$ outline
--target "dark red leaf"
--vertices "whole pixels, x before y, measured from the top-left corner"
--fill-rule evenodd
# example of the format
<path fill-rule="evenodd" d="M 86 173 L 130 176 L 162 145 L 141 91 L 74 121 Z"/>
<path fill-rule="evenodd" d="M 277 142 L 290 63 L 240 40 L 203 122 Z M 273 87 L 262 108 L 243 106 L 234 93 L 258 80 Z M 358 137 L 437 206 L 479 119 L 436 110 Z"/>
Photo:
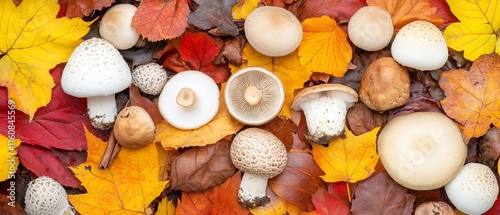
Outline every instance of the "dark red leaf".
<path fill-rule="evenodd" d="M 322 188 L 321 188 L 313 195 L 312 196 L 312 201 L 314 204 L 316 208 L 315 213 L 318 215 L 348 215 L 350 212 L 350 208 L 344 204 L 333 195 Z"/>
<path fill-rule="evenodd" d="M 448 4 L 446 1 L 447 0 L 431 0 L 431 6 L 437 8 L 437 10 L 436 14 L 445 20 L 444 26 L 439 26 L 443 28 L 450 24 L 454 22 L 458 22 L 459 21 L 456 16 L 452 13 Z"/>
<path fill-rule="evenodd" d="M 302 0 L 295 3 L 294 4 L 298 10 L 295 12 L 301 22 L 308 18 L 319 17 L 325 15 L 329 16 L 334 19 L 338 22 L 344 22 L 350 19 L 353 14 L 362 7 L 366 5 L 366 0 L 322 0 L 312 1 Z"/>
<path fill-rule="evenodd" d="M 96 10 L 100 10 L 104 8 L 104 7 L 108 7 L 112 5 L 111 4 L 115 2 L 115 0 L 59 0 L 59 4 L 64 7 L 66 7 L 66 16 L 70 18 L 74 18 L 88 16 L 93 12 Z"/>
<path fill-rule="evenodd" d="M 332 194 L 335 198 L 346 206 L 348 207 L 352 206 L 350 202 L 351 200 L 349 195 L 353 195 L 352 194 L 349 189 L 354 189 L 350 186 L 352 185 L 354 187 L 355 184 L 349 184 L 348 182 L 337 182 L 333 183 L 329 183 L 328 186 L 328 192 Z"/>

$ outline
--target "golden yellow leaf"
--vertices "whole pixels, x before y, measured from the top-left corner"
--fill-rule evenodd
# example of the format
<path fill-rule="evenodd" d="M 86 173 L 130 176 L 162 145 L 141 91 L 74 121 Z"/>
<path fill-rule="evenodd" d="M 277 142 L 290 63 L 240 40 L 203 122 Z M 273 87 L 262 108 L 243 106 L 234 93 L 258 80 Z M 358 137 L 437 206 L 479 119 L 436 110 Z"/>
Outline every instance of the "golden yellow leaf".
<path fill-rule="evenodd" d="M 235 19 L 246 19 L 246 17 L 259 5 L 257 4 L 261 2 L 261 0 L 239 0 L 232 8 L 232 17 Z"/>
<path fill-rule="evenodd" d="M 0 142 L 3 144 L 0 144 L 0 182 L 4 181 L 8 179 L 14 179 L 13 176 L 17 169 L 19 162 L 19 160 L 17 156 L 17 152 L 16 148 L 20 145 L 21 141 L 18 139 L 10 139 L 7 137 L 0 134 Z"/>
<path fill-rule="evenodd" d="M 285 214 L 296 215 L 301 214 L 302 210 L 296 206 L 293 205 L 287 202 L 283 199 L 277 196 L 275 198 L 271 196 L 271 201 L 267 204 L 264 206 L 249 209 L 250 212 L 255 215 L 280 215 Z"/>
<path fill-rule="evenodd" d="M 60 7 L 57 0 L 24 0 L 17 8 L 11 0 L 0 1 L 0 85 L 8 88 L 9 98 L 15 101 L 17 109 L 29 115 L 31 120 L 38 108 L 46 105 L 51 100 L 51 91 L 55 84 L 49 70 L 62 62 L 66 62 L 75 47 L 81 43 L 81 39 L 89 30 L 89 25 L 93 22 L 85 22 L 79 18 L 72 19 L 66 18 L 55 19 Z"/>
<path fill-rule="evenodd" d="M 222 93 L 224 91 L 222 88 L 220 98 L 220 103 L 218 112 L 214 118 L 207 124 L 197 129 L 191 130 L 183 130 L 173 127 L 164 120 L 157 124 L 156 125 L 157 134 L 154 142 L 161 142 L 161 143 L 165 149 L 173 149 L 196 146 L 204 146 L 215 143 L 226 136 L 234 134 L 243 127 L 243 124 L 231 117 L 226 107 Z"/>
<path fill-rule="evenodd" d="M 282 109 L 278 115 L 288 118 L 291 118 L 291 111 L 290 107 L 294 96 L 293 93 L 295 89 L 303 88 L 303 84 L 308 80 L 312 73 L 312 72 L 300 64 L 296 51 L 284 57 L 270 57 L 263 55 L 258 52 L 251 46 L 248 43 L 244 48 L 242 53 L 243 59 L 248 61 L 239 67 L 232 67 L 232 74 L 243 68 L 250 66 L 258 66 L 263 67 L 272 72 L 279 77 L 284 86 L 285 94 L 285 101 Z"/>
<path fill-rule="evenodd" d="M 161 215 L 175 215 L 176 210 L 175 206 L 172 201 L 168 200 L 166 199 L 168 198 L 163 198 L 161 202 L 158 205 L 158 209 L 156 213 L 156 214 Z"/>
<path fill-rule="evenodd" d="M 164 189 L 167 181 L 158 181 L 159 170 L 158 159 L 158 152 L 155 144 L 151 144 L 143 148 L 134 150 L 122 148 L 114 161 L 110 167 L 100 171 L 98 167 L 101 157 L 105 150 L 106 144 L 98 138 L 93 135 L 85 128 L 86 135 L 88 146 L 88 154 L 87 161 L 71 169 L 86 189 L 87 193 L 76 195 L 69 195 L 68 199 L 80 214 L 143 214 L 145 209 Z"/>
<path fill-rule="evenodd" d="M 453 23 L 446 28 L 443 34 L 449 47 L 458 51 L 464 51 L 464 57 L 469 60 L 473 61 L 483 54 L 488 54 L 494 51 L 500 54 L 500 41 L 499 37 L 500 25 L 500 2 L 496 0 L 480 0 L 474 1 L 452 0 L 447 0 L 448 3 L 452 12 L 460 21 L 460 22 Z"/>
<path fill-rule="evenodd" d="M 338 77 L 342 77 L 347 71 L 349 63 L 352 57 L 352 51 L 351 47 L 347 41 L 347 34 L 339 28 L 336 23 L 335 20 L 327 16 L 323 16 L 318 18 L 309 18 L 302 22 L 303 34 L 303 38 L 299 48 L 298 54 L 300 58 L 300 63 L 312 71 L 323 72 Z"/>
<path fill-rule="evenodd" d="M 357 136 L 347 129 L 345 130 L 346 138 L 338 138 L 331 141 L 328 147 L 315 144 L 313 146 L 313 157 L 316 162 L 325 173 L 322 177 L 325 182 L 336 182 L 343 181 L 351 183 L 366 179 L 375 171 L 374 169 L 379 159 L 379 156 L 376 151 L 376 137 L 380 126 L 370 131 L 361 135 Z"/>

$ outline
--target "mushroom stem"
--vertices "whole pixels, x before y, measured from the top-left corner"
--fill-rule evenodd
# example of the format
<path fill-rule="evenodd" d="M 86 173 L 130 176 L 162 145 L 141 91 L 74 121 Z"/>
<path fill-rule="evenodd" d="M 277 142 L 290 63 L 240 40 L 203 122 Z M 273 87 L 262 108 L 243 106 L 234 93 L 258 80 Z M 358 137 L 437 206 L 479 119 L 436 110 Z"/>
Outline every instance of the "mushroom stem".
<path fill-rule="evenodd" d="M 253 208 L 264 205 L 270 202 L 270 198 L 266 194 L 266 190 L 268 181 L 267 177 L 260 175 L 252 174 L 247 172 L 243 174 L 238 194 L 238 200 L 241 205 L 248 208 Z"/>
<path fill-rule="evenodd" d="M 328 96 L 320 96 L 318 99 L 314 99 L 307 103 L 302 103 L 301 108 L 305 115 L 308 131 L 307 138 L 311 141 L 323 145 L 328 145 L 331 140 L 343 135 L 346 113 L 347 113 L 348 105 L 346 101 L 340 98 Z"/>
<path fill-rule="evenodd" d="M 246 88 L 244 92 L 244 99 L 250 106 L 254 106 L 260 103 L 261 99 L 261 93 L 259 89 L 257 87 L 253 86 L 250 86 Z"/>
<path fill-rule="evenodd" d="M 115 94 L 105 96 L 87 97 L 87 112 L 91 121 L 91 124 L 96 128 L 100 130 L 106 130 L 111 129 L 113 125 L 117 114 L 117 110 L 115 98 Z"/>
<path fill-rule="evenodd" d="M 180 90 L 176 98 L 176 100 L 177 104 L 185 108 L 188 108 L 193 106 L 195 102 L 195 97 L 196 97 L 194 92 L 192 89 L 185 87 Z"/>

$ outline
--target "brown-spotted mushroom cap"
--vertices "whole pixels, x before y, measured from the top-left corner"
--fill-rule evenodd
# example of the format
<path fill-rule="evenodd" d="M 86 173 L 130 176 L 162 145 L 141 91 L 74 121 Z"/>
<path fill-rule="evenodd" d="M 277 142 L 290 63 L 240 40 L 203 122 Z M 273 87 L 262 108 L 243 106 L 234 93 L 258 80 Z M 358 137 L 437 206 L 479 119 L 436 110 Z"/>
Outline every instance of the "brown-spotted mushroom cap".
<path fill-rule="evenodd" d="M 390 14 L 385 10 L 376 6 L 366 6 L 359 9 L 350 19 L 348 25 L 348 32 L 349 38 L 355 46 L 364 50 L 369 51 L 377 51 L 382 49 L 388 45 L 392 38 L 394 30 L 392 19 Z"/>
<path fill-rule="evenodd" d="M 139 106 L 129 106 L 122 109 L 119 113 L 115 122 L 113 130 L 114 137 L 121 146 L 126 148 L 135 149 L 141 148 L 148 145 L 154 141 L 156 133 L 156 128 L 154 123 L 150 115 L 146 110 Z"/>
<path fill-rule="evenodd" d="M 133 17 L 138 8 L 131 4 L 117 4 L 108 9 L 102 18 L 100 24 L 99 28 L 99 32 L 101 37 L 109 42 L 118 49 L 122 50 L 131 48 L 138 42 L 140 35 L 131 25 Z"/>
<path fill-rule="evenodd" d="M 359 99 L 367 106 L 371 109 L 381 112 L 404 105 L 409 100 L 410 94 L 410 78 L 407 70 L 390 57 L 382 57 L 384 58 L 379 58 L 370 64 L 365 71 L 360 82 L 359 95 Z"/>
<path fill-rule="evenodd" d="M 220 102 L 219 99 L 220 95 L 218 86 L 212 78 L 204 73 L 199 71 L 190 70 L 178 73 L 171 78 L 165 85 L 159 97 L 158 104 L 159 111 L 164 119 L 171 125 L 179 129 L 185 130 L 196 129 L 208 123 L 214 118 L 218 111 Z"/>
<path fill-rule="evenodd" d="M 407 188 L 415 190 L 429 190 L 439 188 L 443 186 L 450 181 L 457 175 L 464 163 L 467 152 L 467 148 L 463 141 L 461 133 L 457 125 L 444 114 L 435 112 L 416 112 L 396 117 L 390 121 L 388 123 L 379 134 L 377 142 L 377 149 L 380 156 L 380 160 L 390 176 L 401 185 Z"/>
<path fill-rule="evenodd" d="M 327 145 L 331 140 L 343 135 L 346 114 L 348 109 L 354 105 L 354 103 L 358 101 L 358 95 L 356 91 L 349 87 L 339 84 L 322 84 L 306 88 L 302 90 L 294 97 L 291 108 L 295 110 L 302 110 L 305 116 L 308 129 L 307 138 L 314 143 L 317 143 L 323 145 Z"/>
<path fill-rule="evenodd" d="M 29 183 L 25 195 L 25 210 L 27 214 L 32 215 L 71 215 L 75 214 L 73 207 L 69 203 L 67 199 L 67 194 L 63 186 L 56 181 L 51 178 L 47 176 L 40 176 L 34 180 Z"/>
<path fill-rule="evenodd" d="M 159 95 L 167 81 L 168 81 L 168 77 L 166 71 L 162 66 L 157 63 L 152 62 L 147 64 L 137 66 L 132 73 L 132 82 L 143 92 L 150 95 Z"/>
<path fill-rule="evenodd" d="M 268 179 L 274 177 L 283 171 L 287 162 L 287 152 L 285 146 L 278 138 L 268 131 L 258 128 L 248 128 L 236 134 L 233 139 L 230 150 L 231 159 L 236 168 L 244 172 L 238 195 L 239 201 L 243 206 L 251 208 L 264 205 L 268 203 L 270 199 L 265 193 L 267 185 Z"/>
<path fill-rule="evenodd" d="M 440 201 L 430 201 L 429 202 L 425 202 L 417 206 L 414 215 L 455 215 L 454 209 L 448 204 L 446 202 Z"/>
<path fill-rule="evenodd" d="M 261 67 L 246 67 L 231 75 L 226 84 L 224 93 L 227 109 L 232 116 L 243 124 L 252 125 L 261 125 L 273 119 L 281 110 L 284 104 L 285 96 L 283 85 L 279 78 L 273 73 Z"/>

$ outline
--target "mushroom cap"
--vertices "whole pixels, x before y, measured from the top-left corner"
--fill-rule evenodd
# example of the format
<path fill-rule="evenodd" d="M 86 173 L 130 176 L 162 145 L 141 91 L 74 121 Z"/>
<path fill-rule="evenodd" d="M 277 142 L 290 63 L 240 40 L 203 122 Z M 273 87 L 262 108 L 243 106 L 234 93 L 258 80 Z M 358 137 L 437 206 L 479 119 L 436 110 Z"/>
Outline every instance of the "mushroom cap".
<path fill-rule="evenodd" d="M 339 84 L 322 84 L 302 89 L 294 98 L 292 102 L 291 108 L 295 110 L 301 110 L 302 103 L 306 103 L 310 101 L 318 98 L 322 96 L 326 96 L 335 97 L 344 100 L 348 104 L 348 108 L 355 104 L 354 103 L 358 101 L 358 96 L 357 92 L 353 89 L 347 86 Z"/>
<path fill-rule="evenodd" d="M 262 54 L 272 57 L 284 56 L 294 51 L 299 45 L 302 40 L 302 35 L 303 35 L 301 23 L 291 12 L 283 8 L 274 6 L 262 6 L 257 8 L 249 14 L 245 20 L 244 26 L 245 36 L 252 47 Z"/>
<path fill-rule="evenodd" d="M 248 128 L 236 134 L 232 141 L 230 151 L 231 159 L 235 167 L 244 172 L 247 172 L 253 174 L 265 176 L 267 178 L 273 178 L 283 171 L 287 162 L 287 151 L 283 143 L 274 135 L 270 132 L 266 130 L 258 128 Z"/>
<path fill-rule="evenodd" d="M 156 128 L 154 123 L 150 115 L 146 110 L 139 106 L 129 106 L 122 109 L 117 116 L 116 120 L 114 124 L 113 133 L 115 138 L 119 144 L 123 147 L 132 149 L 136 149 L 141 148 L 148 145 L 154 141 L 156 133 Z"/>
<path fill-rule="evenodd" d="M 108 9 L 102 18 L 100 24 L 99 28 L 99 32 L 101 37 L 109 42 L 118 49 L 122 50 L 131 48 L 138 42 L 140 35 L 131 25 L 133 17 L 138 8 L 131 4 L 117 4 Z"/>
<path fill-rule="evenodd" d="M 464 166 L 456 177 L 447 184 L 445 186 L 445 190 L 448 197 L 453 205 L 462 212 L 469 214 L 482 214 L 489 210 L 493 205 L 497 198 L 499 190 L 498 183 L 495 175 L 489 167 L 485 165 L 477 163 L 469 163 Z"/>
<path fill-rule="evenodd" d="M 166 121 L 171 125 L 179 129 L 187 130 L 199 128 L 212 120 L 218 112 L 219 104 L 219 87 L 211 77 L 200 71 L 188 70 L 179 73 L 173 76 L 165 85 L 159 97 L 158 106 L 161 114 Z M 190 88 L 195 95 L 195 102 L 191 107 L 187 108 L 180 105 L 175 101 L 180 90 Z"/>
<path fill-rule="evenodd" d="M 414 215 L 428 215 L 432 214 L 443 215 L 455 215 L 454 209 L 448 204 L 446 202 L 440 201 L 431 201 L 427 202 L 425 202 L 417 206 Z"/>
<path fill-rule="evenodd" d="M 51 178 L 47 176 L 41 176 L 30 182 L 29 181 L 28 187 L 25 194 L 25 203 L 26 205 L 25 210 L 28 214 L 37 215 L 49 215 L 62 214 L 61 212 L 71 207 L 68 202 L 67 198 L 67 194 L 63 186 L 56 181 Z"/>
<path fill-rule="evenodd" d="M 407 70 L 401 66 L 391 57 L 382 57 L 384 58 L 379 58 L 370 64 L 365 71 L 360 82 L 359 97 L 362 102 L 371 109 L 381 112 L 404 105 L 409 100 L 410 94 L 410 78 Z"/>
<path fill-rule="evenodd" d="M 409 23 L 400 29 L 392 43 L 391 50 L 392 57 L 399 63 L 404 66 L 410 67 L 419 70 L 433 70 L 441 68 L 446 62 L 448 58 L 448 50 L 446 42 L 440 30 L 430 22 L 421 20 L 417 20 Z"/>
<path fill-rule="evenodd" d="M 394 33 L 394 29 L 392 19 L 390 14 L 385 10 L 376 6 L 364 6 L 357 11 L 350 19 L 348 25 L 348 34 L 350 39 L 354 45 L 364 50 L 369 51 L 377 51 L 382 49 L 387 46 L 390 42 Z"/>
<path fill-rule="evenodd" d="M 463 141 L 460 131 L 456 124 L 444 114 L 435 112 L 416 112 L 405 115 L 399 116 L 388 122 L 379 134 L 377 142 L 377 147 L 382 163 L 390 176 L 401 185 L 410 189 L 417 190 L 429 190 L 442 187 L 457 175 L 464 163 L 467 152 L 467 148 Z"/>
<path fill-rule="evenodd" d="M 281 110 L 283 106 L 285 98 L 285 94 L 283 85 L 280 79 L 273 73 L 261 67 L 247 67 L 242 69 L 230 76 L 225 87 L 224 94 L 227 108 L 232 117 L 244 124 L 251 125 L 261 125 L 273 119 Z M 253 105 L 248 103 L 245 99 L 245 91 L 252 86 L 258 89 L 260 96 L 260 101 Z"/>
<path fill-rule="evenodd" d="M 85 97 L 106 96 L 115 94 L 129 87 L 131 83 L 131 73 L 130 68 L 116 48 L 104 39 L 98 38 L 91 38 L 83 42 L 74 50 L 67 63 L 63 71 L 61 79 L 61 85 L 65 93 L 77 97 Z"/>
<path fill-rule="evenodd" d="M 150 95 L 159 95 L 161 92 L 168 79 L 166 71 L 162 66 L 154 62 L 146 64 L 137 66 L 132 73 L 132 82 L 143 92 Z"/>

